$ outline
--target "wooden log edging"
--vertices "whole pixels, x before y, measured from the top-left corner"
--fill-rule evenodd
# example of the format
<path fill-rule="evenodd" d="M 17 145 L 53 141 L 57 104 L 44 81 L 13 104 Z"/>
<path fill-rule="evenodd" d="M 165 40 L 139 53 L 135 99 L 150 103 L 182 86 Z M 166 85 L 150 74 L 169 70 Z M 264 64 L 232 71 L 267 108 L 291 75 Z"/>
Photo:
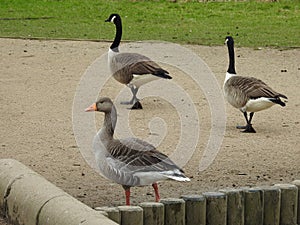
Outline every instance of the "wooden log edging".
<path fill-rule="evenodd" d="M 287 225 L 297 225 L 297 216 L 298 196 L 298 189 L 296 185 L 290 184 L 276 184 L 273 186 L 279 187 L 281 190 L 281 200 L 280 219 L 280 224 Z"/>
<path fill-rule="evenodd" d="M 164 204 L 165 212 L 165 225 L 185 225 L 185 201 L 182 199 L 172 198 L 168 198 L 166 199 L 161 199 L 161 201 L 160 202 Z"/>
<path fill-rule="evenodd" d="M 144 202 L 139 205 L 143 210 L 143 225 L 164 225 L 165 221 L 164 216 L 165 218 L 164 206 L 162 203 L 154 202 Z"/>
<path fill-rule="evenodd" d="M 254 188 L 244 189 L 245 205 L 245 215 L 244 224 L 247 225 L 262 225 L 263 223 L 263 208 L 264 204 L 263 191 L 261 188 L 257 187 Z"/>
<path fill-rule="evenodd" d="M 118 208 L 120 212 L 121 216 L 121 225 L 143 225 L 143 210 L 141 207 L 137 206 L 119 206 Z"/>
<path fill-rule="evenodd" d="M 186 225 L 196 225 L 194 224 L 201 225 L 205 225 L 206 223 L 206 198 L 202 195 L 184 195 L 180 197 L 185 201 L 185 221 Z"/>
<path fill-rule="evenodd" d="M 280 216 L 281 196 L 281 191 L 279 187 L 273 186 L 264 186 L 260 188 L 263 190 L 264 199 L 263 216 L 264 224 L 267 225 L 279 225 L 280 223 Z"/>
<path fill-rule="evenodd" d="M 179 225 L 202 224 L 211 225 L 228 225 L 232 224 L 237 225 L 290 225 L 295 225 L 299 224 L 299 209 L 298 205 L 300 200 L 299 192 L 300 180 L 296 180 L 291 184 L 279 184 L 272 186 L 265 186 L 259 187 L 234 189 L 232 188 L 222 189 L 217 192 L 206 192 L 201 195 L 184 195 L 179 199 L 169 198 L 171 199 L 162 199 L 160 203 L 149 202 L 139 204 L 143 209 L 143 225 Z M 163 222 L 162 217 L 165 217 Z"/>
<path fill-rule="evenodd" d="M 162 199 L 160 203 L 142 203 L 138 206 L 101 207 L 94 210 L 80 202 L 57 187 L 33 171 L 16 160 L 10 159 L 0 159 L 0 212 L 13 224 L 38 225 L 71 225 L 75 224 L 102 225 L 114 225 L 118 224 L 127 225 L 166 225 L 213 224 L 227 225 L 232 224 L 253 224 L 257 225 L 262 224 L 267 225 L 271 224 L 278 225 L 295 225 L 300 224 L 300 180 L 293 181 L 292 184 L 277 184 L 273 186 L 268 186 L 252 188 L 232 189 L 223 189 L 218 192 L 207 192 L 202 195 L 185 195 L 180 199 Z"/>
<path fill-rule="evenodd" d="M 227 196 L 227 225 L 244 225 L 244 194 L 243 189 L 240 189 L 228 188 L 226 189 L 221 189 L 220 192 L 222 192 L 226 194 Z"/>
<path fill-rule="evenodd" d="M 119 224 L 121 223 L 121 215 L 119 209 L 116 207 L 96 207 L 95 210 L 98 211 L 104 212 L 106 213 L 108 218 Z"/>
<path fill-rule="evenodd" d="M 295 180 L 291 183 L 297 186 L 298 190 L 298 195 L 297 210 L 297 224 L 299 225 L 300 223 L 300 180 Z"/>
<path fill-rule="evenodd" d="M 118 224 L 109 219 L 105 216 L 82 203 L 54 185 L 38 174 L 19 162 L 13 159 L 0 159 L 0 205 L 2 213 L 8 220 L 12 224 L 39 225 L 79 225 L 77 224 L 85 225 L 114 225 Z"/>
<path fill-rule="evenodd" d="M 202 194 L 204 195 L 206 199 L 206 224 L 209 225 L 217 225 L 215 224 L 222 225 L 226 225 L 227 217 L 227 195 L 221 192 L 206 192 Z"/>

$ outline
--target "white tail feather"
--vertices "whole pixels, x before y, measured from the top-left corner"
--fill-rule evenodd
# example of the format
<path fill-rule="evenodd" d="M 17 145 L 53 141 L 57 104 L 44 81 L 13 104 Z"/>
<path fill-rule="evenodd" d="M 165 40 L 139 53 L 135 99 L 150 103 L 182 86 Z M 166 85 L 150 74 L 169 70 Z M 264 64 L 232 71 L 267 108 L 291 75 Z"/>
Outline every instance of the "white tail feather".
<path fill-rule="evenodd" d="M 182 181 L 187 182 L 191 180 L 187 177 L 178 176 L 174 175 L 173 176 L 169 175 L 166 175 L 166 177 L 167 177 L 174 180 L 184 182 Z"/>
<path fill-rule="evenodd" d="M 183 173 L 178 170 L 174 170 L 176 171 L 167 171 L 161 172 L 161 174 L 171 179 L 178 181 L 190 181 L 190 179 L 183 174 Z"/>

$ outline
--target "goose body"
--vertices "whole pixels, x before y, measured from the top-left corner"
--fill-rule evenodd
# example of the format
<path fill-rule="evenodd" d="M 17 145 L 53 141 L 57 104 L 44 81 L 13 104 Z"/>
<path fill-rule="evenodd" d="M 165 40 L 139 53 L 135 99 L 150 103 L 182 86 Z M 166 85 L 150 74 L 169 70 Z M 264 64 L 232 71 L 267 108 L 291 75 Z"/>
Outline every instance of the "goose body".
<path fill-rule="evenodd" d="M 115 38 L 112 44 L 109 49 L 108 54 L 108 64 L 114 78 L 119 82 L 128 86 L 131 90 L 133 95 L 132 99 L 128 102 L 121 102 L 124 104 L 134 104 L 132 109 L 138 109 L 142 108 L 142 107 L 137 97 L 136 97 L 138 90 L 142 85 L 154 80 L 161 78 L 168 79 L 172 79 L 172 78 L 167 71 L 163 69 L 156 63 L 149 58 L 141 54 L 135 53 L 119 53 L 119 47 L 122 35 L 122 24 L 120 15 L 116 14 L 111 14 L 109 18 L 104 21 L 114 23 L 116 28 Z"/>
<path fill-rule="evenodd" d="M 236 75 L 235 69 L 234 48 L 234 42 L 232 37 L 228 36 L 225 43 L 226 43 L 228 47 L 229 59 L 229 66 L 225 78 L 223 87 L 226 100 L 234 107 L 239 109 L 243 113 L 247 123 L 246 126 L 237 126 L 237 128 L 244 129 L 244 132 L 256 133 L 251 123 L 254 113 L 263 110 L 267 109 L 276 104 L 278 104 L 284 107 L 285 103 L 280 99 L 281 97 L 287 99 L 286 96 L 275 91 L 265 83 L 263 81 L 253 77 L 245 77 Z M 250 112 L 250 116 L 248 120 L 247 112 Z"/>
<path fill-rule="evenodd" d="M 94 138 L 93 144 L 93 148 L 97 164 L 101 172 L 106 178 L 122 185 L 125 190 L 126 198 L 126 204 L 130 205 L 130 187 L 137 186 L 152 185 L 154 188 L 157 202 L 160 199 L 158 191 L 157 182 L 162 180 L 171 179 L 179 181 L 189 181 L 190 179 L 186 177 L 181 169 L 164 154 L 160 152 L 152 145 L 142 140 L 135 138 L 130 138 L 119 140 L 114 138 L 113 136 L 117 118 L 116 110 L 112 102 L 109 98 L 101 98 L 94 104 L 85 110 L 88 111 L 100 111 L 105 113 L 105 117 L 103 126 Z"/>

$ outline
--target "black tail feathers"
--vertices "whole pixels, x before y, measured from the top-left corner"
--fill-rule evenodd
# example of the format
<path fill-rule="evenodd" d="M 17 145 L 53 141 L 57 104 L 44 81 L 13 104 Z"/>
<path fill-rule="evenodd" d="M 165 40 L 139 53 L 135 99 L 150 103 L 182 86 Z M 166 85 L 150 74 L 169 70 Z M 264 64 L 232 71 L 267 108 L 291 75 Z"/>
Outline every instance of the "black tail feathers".
<path fill-rule="evenodd" d="M 168 75 L 170 73 L 167 71 L 162 69 L 160 70 L 159 70 L 154 73 L 153 74 L 153 75 L 166 79 L 172 79 L 172 77 Z"/>
<path fill-rule="evenodd" d="M 286 106 L 285 102 L 281 101 L 282 100 L 278 97 L 276 98 L 270 99 L 271 101 L 282 106 L 282 107 Z M 284 98 L 287 99 L 287 97 L 283 95 L 284 96 L 279 96 Z"/>

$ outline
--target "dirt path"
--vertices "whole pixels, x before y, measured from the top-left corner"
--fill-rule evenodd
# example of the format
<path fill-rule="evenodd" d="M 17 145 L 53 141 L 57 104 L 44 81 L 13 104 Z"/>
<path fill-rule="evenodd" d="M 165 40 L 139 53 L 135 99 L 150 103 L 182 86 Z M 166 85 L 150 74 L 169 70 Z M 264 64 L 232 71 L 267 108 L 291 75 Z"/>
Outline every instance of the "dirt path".
<path fill-rule="evenodd" d="M 107 205 L 124 205 L 123 190 L 120 186 L 103 178 L 89 167 L 82 157 L 75 141 L 72 125 L 72 105 L 77 86 L 85 70 L 97 57 L 106 52 L 109 43 L 65 41 L 40 41 L 5 39 L 0 39 L 1 69 L 0 85 L 1 125 L 1 158 L 15 158 L 28 166 L 76 198 L 92 207 Z M 194 193 L 228 187 L 250 186 L 289 182 L 295 179 L 300 179 L 300 152 L 299 148 L 300 126 L 299 110 L 300 106 L 299 90 L 300 84 L 300 49 L 281 51 L 274 49 L 255 50 L 246 48 L 237 48 L 236 52 L 237 58 L 237 70 L 241 75 L 252 76 L 262 79 L 276 90 L 288 96 L 287 108 L 276 106 L 266 111 L 258 113 L 254 116 L 253 124 L 257 131 L 257 134 L 244 134 L 235 129 L 235 125 L 245 123 L 241 113 L 227 104 L 227 120 L 226 131 L 220 151 L 211 166 L 203 172 L 198 171 L 199 162 L 207 143 L 211 126 L 209 105 L 204 94 L 191 79 L 173 68 L 169 68 L 174 78 L 172 82 L 182 85 L 183 89 L 189 93 L 199 114 L 201 129 L 200 138 L 192 158 L 184 168 L 187 175 L 193 180 L 189 183 L 165 182 L 160 184 L 162 197 L 177 197 L 183 194 Z M 155 117 L 161 117 L 167 125 L 168 132 L 158 149 L 170 155 L 175 147 L 180 136 L 180 124 L 173 121 L 178 121 L 178 114 L 174 113 L 174 107 L 158 97 L 143 98 L 144 111 L 130 112 L 130 125 L 135 135 L 143 139 L 149 136 L 148 122 Z M 188 46 L 191 50 L 198 54 L 208 65 L 215 75 L 220 85 L 222 85 L 227 65 L 227 49 L 223 46 L 218 47 Z M 136 204 L 143 201 L 153 201 L 152 187 L 132 188 L 132 203 Z M 114 97 L 123 86 L 111 79 L 101 91 L 102 95 Z M 98 127 L 102 124 L 103 115 L 97 115 L 99 122 Z M 86 102 L 87 107 L 92 102 Z"/>

